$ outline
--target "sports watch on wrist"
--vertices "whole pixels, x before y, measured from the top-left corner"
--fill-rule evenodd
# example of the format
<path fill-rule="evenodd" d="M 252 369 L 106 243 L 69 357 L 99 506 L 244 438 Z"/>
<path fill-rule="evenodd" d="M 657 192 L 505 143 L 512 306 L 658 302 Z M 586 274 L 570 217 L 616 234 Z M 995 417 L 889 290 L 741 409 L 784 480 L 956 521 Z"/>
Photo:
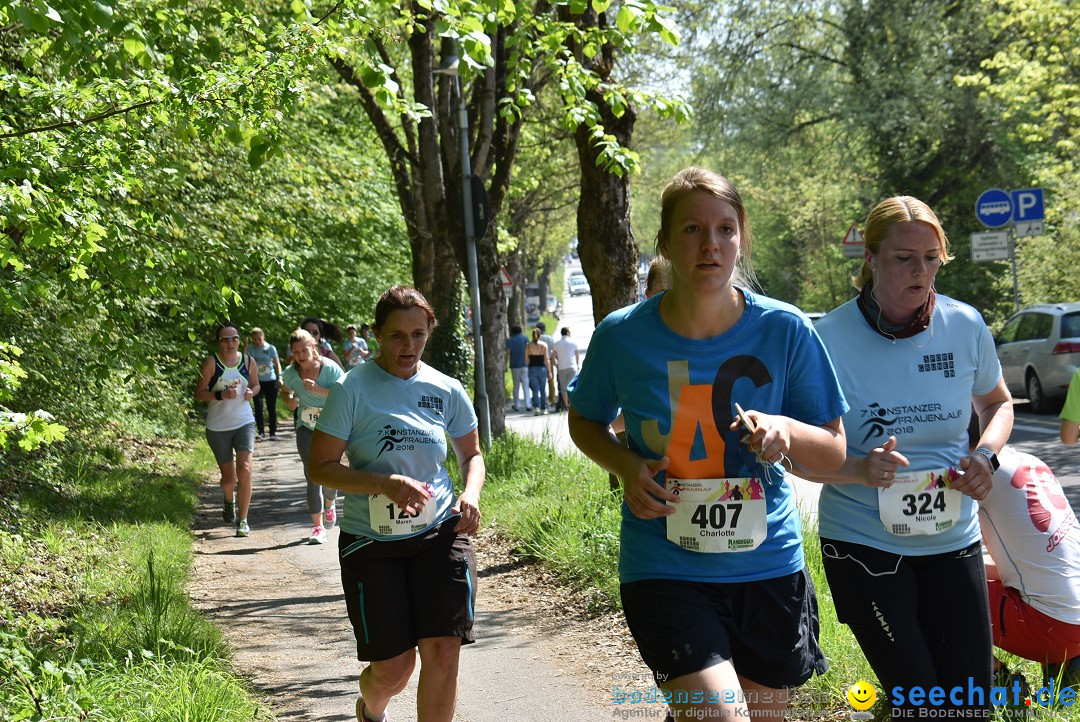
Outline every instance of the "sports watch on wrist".
<path fill-rule="evenodd" d="M 987 458 L 992 473 L 996 472 L 1000 466 L 998 458 L 996 453 L 989 449 L 984 447 L 979 447 L 974 450 L 974 452 L 982 455 Z"/>

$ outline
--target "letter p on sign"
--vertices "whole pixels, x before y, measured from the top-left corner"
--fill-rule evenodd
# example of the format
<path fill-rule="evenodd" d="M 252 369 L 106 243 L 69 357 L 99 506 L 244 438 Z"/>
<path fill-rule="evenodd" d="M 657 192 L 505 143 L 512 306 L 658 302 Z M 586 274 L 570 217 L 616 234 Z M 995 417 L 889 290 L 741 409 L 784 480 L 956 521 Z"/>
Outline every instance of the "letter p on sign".
<path fill-rule="evenodd" d="M 1043 220 L 1045 216 L 1043 190 L 1039 188 L 1032 188 L 1011 191 L 1013 210 L 1012 222 Z"/>

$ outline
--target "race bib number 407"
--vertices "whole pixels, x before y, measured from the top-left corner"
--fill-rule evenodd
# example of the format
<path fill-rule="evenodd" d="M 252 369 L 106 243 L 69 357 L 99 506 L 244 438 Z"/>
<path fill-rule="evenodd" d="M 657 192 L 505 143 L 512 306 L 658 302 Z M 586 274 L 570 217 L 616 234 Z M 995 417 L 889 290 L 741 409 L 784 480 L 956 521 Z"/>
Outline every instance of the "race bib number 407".
<path fill-rule="evenodd" d="M 943 469 L 903 473 L 897 473 L 892 486 L 878 489 L 879 515 L 886 531 L 897 536 L 933 535 L 939 534 L 953 527 L 959 519 L 963 495 L 951 488 L 951 483 L 960 477 L 960 472 L 953 467 Z"/>
<path fill-rule="evenodd" d="M 668 491 L 678 496 L 681 501 L 671 505 L 676 511 L 666 518 L 668 540 L 687 550 L 704 553 L 725 553 L 751 550 L 760 546 L 767 536 L 767 516 L 766 501 L 761 481 L 755 478 L 681 479 L 668 478 L 665 483 Z"/>

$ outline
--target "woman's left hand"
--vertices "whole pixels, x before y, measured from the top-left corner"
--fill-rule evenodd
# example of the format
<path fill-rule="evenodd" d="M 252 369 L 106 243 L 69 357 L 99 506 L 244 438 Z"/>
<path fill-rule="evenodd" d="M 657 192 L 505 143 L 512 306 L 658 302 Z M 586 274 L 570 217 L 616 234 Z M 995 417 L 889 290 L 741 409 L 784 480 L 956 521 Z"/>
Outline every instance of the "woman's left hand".
<path fill-rule="evenodd" d="M 984 500 L 988 495 L 992 487 L 992 474 L 989 460 L 981 454 L 974 453 L 960 460 L 960 465 L 964 473 L 956 480 L 951 483 L 951 488 L 969 496 L 978 501 Z"/>
<path fill-rule="evenodd" d="M 746 414 L 757 427 L 753 432 L 746 431 L 748 435 L 746 442 L 751 450 L 767 463 L 774 463 L 779 462 L 790 453 L 791 435 L 790 419 L 786 416 L 765 414 L 754 410 L 746 410 Z M 728 428 L 736 431 L 742 423 L 737 417 Z"/>
<path fill-rule="evenodd" d="M 454 529 L 456 533 L 471 535 L 478 530 L 480 518 L 479 501 L 477 495 L 469 492 L 465 492 L 460 496 L 452 509 L 453 514 L 460 514 L 460 518 Z"/>

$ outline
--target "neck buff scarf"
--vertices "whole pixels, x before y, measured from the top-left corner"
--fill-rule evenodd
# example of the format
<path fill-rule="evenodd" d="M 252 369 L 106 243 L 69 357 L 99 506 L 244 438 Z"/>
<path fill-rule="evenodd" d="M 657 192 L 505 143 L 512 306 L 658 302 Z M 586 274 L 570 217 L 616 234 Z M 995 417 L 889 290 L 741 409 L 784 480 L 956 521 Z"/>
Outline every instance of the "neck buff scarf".
<path fill-rule="evenodd" d="M 884 317 L 879 305 L 873 295 L 873 280 L 863 287 L 857 300 L 857 304 L 865 319 L 872 328 L 881 335 L 892 340 L 908 338 L 914 336 L 923 331 L 929 326 L 934 311 L 936 299 L 936 292 L 931 288 L 926 302 L 917 312 L 912 320 L 905 324 L 894 324 Z"/>

